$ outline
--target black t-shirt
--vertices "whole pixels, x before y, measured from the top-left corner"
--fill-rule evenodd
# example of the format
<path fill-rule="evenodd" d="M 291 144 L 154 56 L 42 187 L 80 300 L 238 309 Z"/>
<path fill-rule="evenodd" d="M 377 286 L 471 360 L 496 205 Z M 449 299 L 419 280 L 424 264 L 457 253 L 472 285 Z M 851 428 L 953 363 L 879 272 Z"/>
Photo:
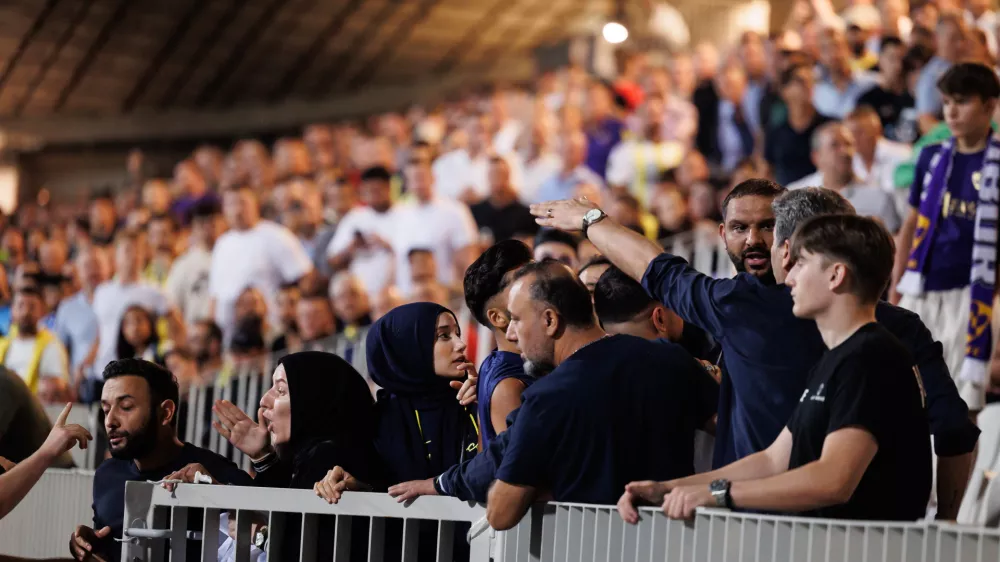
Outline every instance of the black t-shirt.
<path fill-rule="evenodd" d="M 618 500 L 626 483 L 637 480 L 668 480 L 693 474 L 694 433 L 714 415 L 717 402 L 717 386 L 700 365 L 678 345 L 663 341 L 653 341 L 617 334 L 583 347 L 525 391 L 516 423 L 508 431 L 510 438 L 495 478 L 511 484 L 550 490 L 555 500 L 610 505 Z"/>
<path fill-rule="evenodd" d="M 113 458 L 104 461 L 95 472 L 93 490 L 94 529 L 98 530 L 106 526 L 111 526 L 111 534 L 95 547 L 95 551 L 110 562 L 120 560 L 121 546 L 113 539 L 122 537 L 124 511 L 125 485 L 128 481 L 158 481 L 170 474 L 192 463 L 201 464 L 218 482 L 243 486 L 253 486 L 253 480 L 249 475 L 227 459 L 213 452 L 185 443 L 179 455 L 168 464 L 156 470 L 140 472 L 133 461 Z M 200 546 L 196 541 L 188 541 L 188 559 L 197 559 Z M 200 531 L 200 522 L 197 527 Z"/>
<path fill-rule="evenodd" d="M 471 212 L 480 230 L 489 230 L 495 242 L 499 242 L 519 236 L 533 236 L 539 228 L 528 208 L 519 202 L 515 201 L 503 208 L 497 208 L 492 205 L 489 200 L 486 200 L 471 206 Z"/>
<path fill-rule="evenodd" d="M 791 127 L 786 119 L 779 124 L 770 128 L 766 133 L 765 146 L 765 159 L 773 168 L 776 181 L 782 185 L 786 185 L 817 171 L 811 159 L 811 141 L 814 131 L 832 118 L 817 113 L 808 127 L 801 131 L 797 131 Z"/>
<path fill-rule="evenodd" d="M 877 441 L 878 450 L 850 500 L 845 504 L 819 509 L 805 515 L 828 518 L 900 521 L 914 521 L 924 516 L 931 489 L 931 450 L 922 383 L 912 357 L 898 340 L 884 327 L 875 322 L 862 327 L 837 347 L 826 352 L 810 373 L 809 382 L 788 425 L 793 441 L 789 464 L 791 470 L 820 459 L 826 435 L 847 427 L 858 427 L 870 432 Z"/>
<path fill-rule="evenodd" d="M 864 94 L 858 99 L 857 106 L 868 105 L 875 109 L 879 116 L 884 130 L 884 136 L 891 140 L 907 143 L 914 143 L 919 136 L 919 131 L 916 126 L 916 111 L 905 111 L 908 109 L 913 110 L 915 106 L 915 99 L 906 91 L 900 94 L 885 90 L 879 86 L 875 86 Z"/>

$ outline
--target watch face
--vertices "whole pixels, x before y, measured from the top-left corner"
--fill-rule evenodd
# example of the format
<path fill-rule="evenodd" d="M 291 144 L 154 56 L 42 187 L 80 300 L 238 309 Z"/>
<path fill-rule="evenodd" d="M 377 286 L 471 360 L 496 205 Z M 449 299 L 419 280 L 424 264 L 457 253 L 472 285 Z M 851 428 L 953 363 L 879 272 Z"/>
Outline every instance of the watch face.
<path fill-rule="evenodd" d="M 598 220 L 602 215 L 602 211 L 599 209 L 591 209 L 585 214 L 585 218 L 588 222 L 592 222 Z"/>

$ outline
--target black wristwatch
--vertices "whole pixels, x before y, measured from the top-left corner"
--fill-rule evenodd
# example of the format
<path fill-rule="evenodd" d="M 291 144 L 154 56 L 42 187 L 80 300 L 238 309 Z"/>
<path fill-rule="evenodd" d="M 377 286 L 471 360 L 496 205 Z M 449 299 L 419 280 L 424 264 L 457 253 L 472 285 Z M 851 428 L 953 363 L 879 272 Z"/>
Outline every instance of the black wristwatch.
<path fill-rule="evenodd" d="M 712 482 L 709 486 L 710 491 L 718 507 L 733 509 L 733 504 L 730 492 L 731 486 L 731 481 L 724 479 L 720 479 Z"/>
<path fill-rule="evenodd" d="M 584 216 L 582 222 L 582 233 L 586 238 L 589 227 L 606 218 L 607 214 L 599 208 L 589 209 Z"/>

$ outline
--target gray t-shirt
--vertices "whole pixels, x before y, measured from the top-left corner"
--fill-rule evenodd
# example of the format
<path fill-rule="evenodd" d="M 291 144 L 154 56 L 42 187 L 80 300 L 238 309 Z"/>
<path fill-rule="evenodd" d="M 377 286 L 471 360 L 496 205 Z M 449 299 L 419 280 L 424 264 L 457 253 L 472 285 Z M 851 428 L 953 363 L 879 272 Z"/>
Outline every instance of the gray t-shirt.
<path fill-rule="evenodd" d="M 38 450 L 44 442 L 52 428 L 52 424 L 39 400 L 32 395 L 29 389 L 20 376 L 4 367 L 0 367 L 0 455 L 14 462 L 21 462 Z M 69 454 L 65 453 L 52 467 L 59 468 L 70 468 L 74 464 Z"/>

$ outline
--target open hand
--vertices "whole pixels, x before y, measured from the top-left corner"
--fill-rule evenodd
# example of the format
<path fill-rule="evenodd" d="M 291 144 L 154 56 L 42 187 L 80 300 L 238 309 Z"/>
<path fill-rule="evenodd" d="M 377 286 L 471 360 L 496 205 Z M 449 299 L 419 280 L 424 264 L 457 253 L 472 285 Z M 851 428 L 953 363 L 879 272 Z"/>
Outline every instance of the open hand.
<path fill-rule="evenodd" d="M 39 450 L 48 459 L 53 460 L 72 448 L 78 442 L 81 449 L 86 449 L 89 441 L 94 439 L 88 430 L 77 424 L 65 424 L 72 407 L 72 403 L 67 403 L 55 422 L 51 431 Z"/>
<path fill-rule="evenodd" d="M 236 448 L 253 459 L 259 459 L 270 451 L 270 436 L 265 424 L 262 408 L 258 410 L 258 419 L 256 423 L 238 407 L 227 400 L 217 400 L 212 408 L 219 420 L 212 422 L 212 427 L 225 438 Z"/>
<path fill-rule="evenodd" d="M 456 399 L 464 406 L 477 402 L 477 392 L 478 374 L 474 364 L 467 363 L 459 368 L 467 373 L 467 377 L 465 381 L 450 381 L 450 386 L 458 391 Z"/>
<path fill-rule="evenodd" d="M 531 205 L 529 210 L 536 218 L 536 223 L 541 226 L 555 228 L 566 232 L 582 231 L 584 214 L 598 206 L 584 197 L 579 198 L 544 202 Z"/>
<path fill-rule="evenodd" d="M 665 494 L 670 491 L 666 482 L 644 481 L 627 483 L 624 493 L 617 503 L 618 512 L 624 521 L 635 525 L 639 519 L 635 504 L 640 503 L 651 505 L 659 505 L 663 503 Z"/>
<path fill-rule="evenodd" d="M 400 503 L 412 500 L 421 496 L 428 496 L 439 495 L 433 484 L 433 479 L 428 479 L 424 480 L 417 480 L 405 482 L 391 486 L 388 490 L 389 495 L 394 498 Z"/>

